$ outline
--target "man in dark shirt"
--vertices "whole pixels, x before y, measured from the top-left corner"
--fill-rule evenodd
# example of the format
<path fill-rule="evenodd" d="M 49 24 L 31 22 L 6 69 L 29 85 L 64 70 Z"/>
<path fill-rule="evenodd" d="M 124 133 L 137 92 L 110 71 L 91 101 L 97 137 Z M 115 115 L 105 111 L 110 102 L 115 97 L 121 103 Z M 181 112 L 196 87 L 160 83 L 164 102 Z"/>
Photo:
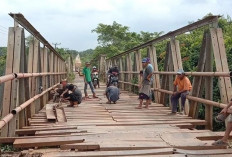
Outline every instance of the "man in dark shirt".
<path fill-rule="evenodd" d="M 119 70 L 117 66 L 118 65 L 115 65 L 113 66 L 109 69 L 107 74 L 108 74 L 107 82 L 108 80 L 107 85 L 108 88 L 111 84 L 118 85 L 118 80 Z"/>
<path fill-rule="evenodd" d="M 66 90 L 62 93 L 61 97 L 65 96 L 63 95 L 68 93 L 68 96 L 65 98 L 63 99 L 68 100 L 70 101 L 70 105 L 67 106 L 70 107 L 74 107 L 72 106 L 77 105 L 81 103 L 82 99 L 82 95 L 81 91 L 77 88 L 77 86 L 72 85 L 74 84 L 71 84 L 67 85 L 67 86 Z"/>
<path fill-rule="evenodd" d="M 120 93 L 118 88 L 112 84 L 108 87 L 107 88 L 105 92 L 105 94 L 108 100 L 107 104 L 111 104 L 111 101 L 112 103 L 113 101 L 114 105 L 119 98 L 119 95 Z"/>

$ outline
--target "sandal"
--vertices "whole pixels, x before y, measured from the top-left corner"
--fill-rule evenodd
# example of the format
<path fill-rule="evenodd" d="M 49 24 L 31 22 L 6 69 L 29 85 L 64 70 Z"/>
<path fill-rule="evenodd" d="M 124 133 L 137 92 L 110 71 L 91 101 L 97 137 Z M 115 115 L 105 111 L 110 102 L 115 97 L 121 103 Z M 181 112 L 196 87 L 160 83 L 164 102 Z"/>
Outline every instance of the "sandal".
<path fill-rule="evenodd" d="M 212 145 L 217 146 L 221 146 L 228 145 L 228 143 L 223 141 L 220 139 L 212 143 Z"/>

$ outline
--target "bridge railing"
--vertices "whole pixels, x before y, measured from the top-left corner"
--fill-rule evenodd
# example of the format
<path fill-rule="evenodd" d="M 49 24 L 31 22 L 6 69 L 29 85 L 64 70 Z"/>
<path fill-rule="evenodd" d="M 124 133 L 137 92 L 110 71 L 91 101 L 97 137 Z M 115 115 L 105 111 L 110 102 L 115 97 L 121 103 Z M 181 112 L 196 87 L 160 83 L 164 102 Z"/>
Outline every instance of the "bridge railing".
<path fill-rule="evenodd" d="M 71 71 L 72 67 L 70 63 L 66 63 L 65 61 L 38 31 L 27 21 L 22 14 L 14 14 L 10 13 L 9 15 L 14 19 L 14 27 L 10 27 L 8 33 L 8 39 L 7 52 L 5 76 L 0 76 L 0 83 L 4 85 L 3 102 L 2 113 L 0 122 L 1 136 L 6 137 L 15 135 L 15 130 L 22 127 L 29 125 L 28 120 L 30 118 L 40 110 L 48 101 L 50 96 L 48 93 L 51 89 L 58 85 L 59 82 L 67 77 L 67 71 Z M 25 28 L 33 37 L 29 42 L 27 46 L 25 44 Z"/>
<path fill-rule="evenodd" d="M 153 85 L 155 101 L 157 103 L 171 106 L 170 103 L 170 97 L 173 92 L 173 82 L 178 69 L 183 69 L 179 43 L 179 41 L 175 37 L 186 32 L 192 31 L 204 26 L 205 29 L 199 54 L 197 69 L 193 72 L 186 72 L 186 75 L 193 77 L 192 83 L 193 87 L 190 93 L 187 97 L 188 100 L 185 105 L 186 113 L 193 118 L 197 118 L 198 115 L 199 103 L 205 104 L 205 119 L 207 123 L 206 129 L 212 129 L 213 123 L 213 105 L 222 108 L 226 106 L 230 100 L 232 95 L 231 86 L 231 72 L 229 72 L 222 31 L 218 26 L 218 20 L 219 16 L 210 16 L 191 24 L 171 32 L 133 48 L 105 60 L 105 65 L 100 65 L 105 67 L 104 76 L 111 66 L 117 64 L 121 73 L 119 77 L 120 81 L 120 88 L 131 91 L 134 90 L 138 91 L 138 84 L 141 80 L 139 75 L 139 71 L 142 70 L 142 57 L 141 50 L 147 49 L 147 53 L 145 57 L 149 57 L 154 68 L 154 78 Z M 162 42 L 167 42 L 165 57 L 163 65 L 164 71 L 159 71 L 156 50 L 156 44 Z M 218 102 L 213 102 L 213 78 L 218 79 L 221 100 Z M 215 61 L 216 72 L 213 72 L 213 64 Z"/>

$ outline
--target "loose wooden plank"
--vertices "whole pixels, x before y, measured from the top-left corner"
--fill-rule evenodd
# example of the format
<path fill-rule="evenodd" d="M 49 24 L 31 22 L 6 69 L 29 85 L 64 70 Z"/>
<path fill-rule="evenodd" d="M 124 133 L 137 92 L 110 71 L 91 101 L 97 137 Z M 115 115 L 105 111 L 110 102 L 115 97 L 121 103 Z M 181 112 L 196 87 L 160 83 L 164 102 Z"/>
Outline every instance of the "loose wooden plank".
<path fill-rule="evenodd" d="M 80 151 L 87 151 L 100 150 L 100 145 L 96 143 L 90 142 L 85 142 L 81 143 L 77 143 L 69 144 L 61 145 L 60 148 L 61 150 L 74 149 L 78 149 Z"/>
<path fill-rule="evenodd" d="M 222 149 L 206 150 L 189 150 L 177 149 L 175 152 L 188 155 L 211 155 L 226 154 L 232 154 L 232 149 Z"/>
<path fill-rule="evenodd" d="M 0 137 L 0 144 L 13 144 L 16 139 L 28 139 L 41 138 L 56 137 L 72 136 L 78 136 L 74 134 L 73 135 L 71 134 L 72 135 L 66 134 L 62 134 L 64 135 L 47 135 L 41 136 L 43 135 L 37 136 L 24 136 L 10 137 Z"/>
<path fill-rule="evenodd" d="M 46 104 L 46 114 L 47 120 L 56 120 L 56 117 L 54 111 L 54 106 L 57 104 Z"/>
<path fill-rule="evenodd" d="M 59 122 L 67 122 L 66 116 L 64 110 L 64 108 L 62 107 L 57 107 L 55 108 L 57 120 Z"/>
<path fill-rule="evenodd" d="M 58 146 L 64 144 L 77 143 L 82 142 L 85 140 L 77 136 L 64 136 L 62 137 L 51 137 L 41 138 L 25 139 L 16 139 L 14 143 L 13 144 L 15 148 L 28 148 L 33 147 L 50 146 Z"/>
<path fill-rule="evenodd" d="M 87 131 L 85 130 L 81 130 L 73 129 L 69 130 L 71 129 L 67 130 L 56 130 L 42 131 L 36 131 L 35 135 L 44 135 L 42 136 L 49 135 L 60 135 L 64 134 L 79 133 L 87 133 Z"/>
<path fill-rule="evenodd" d="M 73 157 L 71 156 L 82 157 L 86 156 L 91 157 L 97 157 L 114 156 L 127 156 L 144 155 L 160 155 L 171 154 L 173 153 L 173 149 L 171 148 L 165 148 L 161 149 L 157 149 L 139 150 L 134 150 L 116 151 L 103 151 L 85 152 L 56 152 L 46 153 L 41 157 L 50 157 L 48 156 L 61 157 L 61 156 L 64 157 L 66 156 Z"/>
<path fill-rule="evenodd" d="M 77 127 L 75 126 L 67 126 L 63 127 L 50 127 L 44 128 L 46 127 L 41 128 L 37 128 L 23 129 L 19 129 L 14 132 L 18 135 L 31 135 L 35 134 L 36 131 L 47 131 L 51 130 L 49 131 L 54 130 L 66 130 L 73 129 L 77 129 Z"/>

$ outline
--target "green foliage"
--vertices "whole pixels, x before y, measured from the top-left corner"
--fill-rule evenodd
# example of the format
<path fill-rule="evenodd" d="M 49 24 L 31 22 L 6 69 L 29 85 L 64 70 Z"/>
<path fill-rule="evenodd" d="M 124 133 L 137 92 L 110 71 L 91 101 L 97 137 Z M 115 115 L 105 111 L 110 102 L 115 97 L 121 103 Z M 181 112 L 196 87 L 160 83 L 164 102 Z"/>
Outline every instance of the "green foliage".
<path fill-rule="evenodd" d="M 56 48 L 56 50 L 61 56 L 64 60 L 67 60 L 68 58 L 71 54 L 68 50 L 69 49 L 61 48 Z"/>
<path fill-rule="evenodd" d="M 99 46 L 95 47 L 93 58 L 97 58 L 101 54 L 105 54 L 108 56 L 106 57 L 111 57 L 122 52 L 130 49 L 141 44 L 159 36 L 164 32 L 156 32 L 152 33 L 146 32 L 141 31 L 140 34 L 139 34 L 135 32 L 129 32 L 129 27 L 125 26 L 123 26 L 114 21 L 112 25 L 107 25 L 100 23 L 97 28 L 96 28 L 91 31 L 98 34 L 98 40 Z"/>
<path fill-rule="evenodd" d="M 6 56 L 7 52 L 7 48 L 5 47 L 0 47 L 0 75 L 3 75 L 5 72 Z"/>
<path fill-rule="evenodd" d="M 68 73 L 68 74 L 67 78 L 68 82 L 72 82 L 75 78 L 75 74 L 72 72 Z"/>
<path fill-rule="evenodd" d="M 82 51 L 79 53 L 82 64 L 83 67 L 85 64 L 85 62 L 89 62 L 93 59 L 92 55 L 93 57 L 94 50 L 92 49 L 88 49 L 84 51 Z"/>
<path fill-rule="evenodd" d="M 16 151 L 18 150 L 14 148 L 12 144 L 1 144 L 0 148 L 1 146 L 1 152 L 7 152 Z"/>

